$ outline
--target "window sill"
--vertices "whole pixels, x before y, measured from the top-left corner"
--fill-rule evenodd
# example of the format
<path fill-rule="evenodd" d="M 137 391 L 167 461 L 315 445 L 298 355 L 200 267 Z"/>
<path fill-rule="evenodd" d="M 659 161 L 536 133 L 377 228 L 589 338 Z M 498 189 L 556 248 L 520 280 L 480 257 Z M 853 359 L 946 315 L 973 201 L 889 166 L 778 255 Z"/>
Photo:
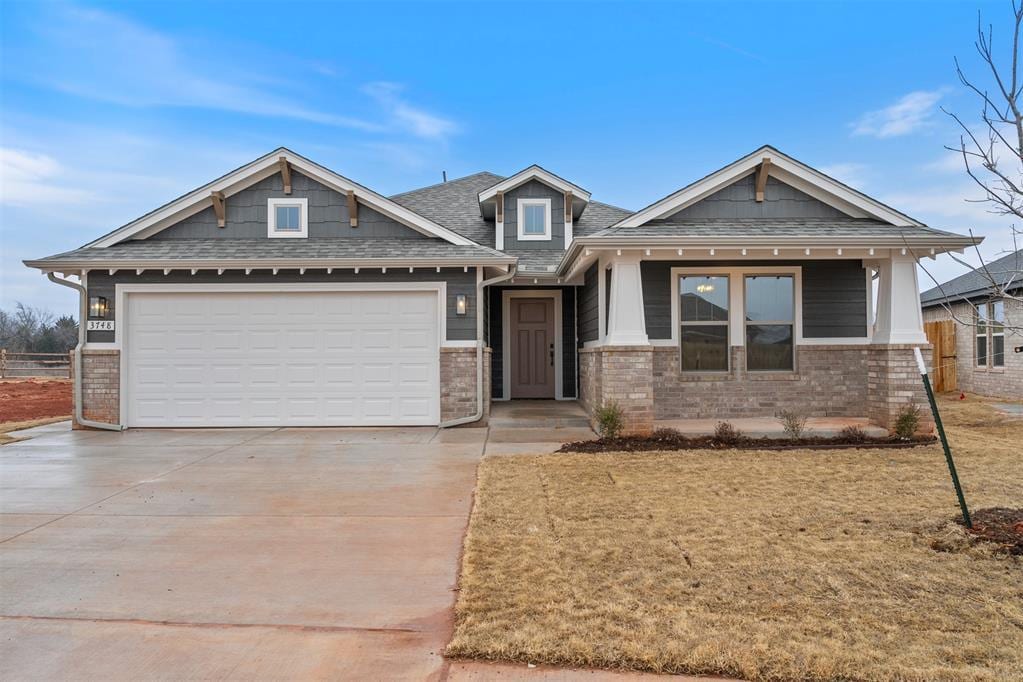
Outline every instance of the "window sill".
<path fill-rule="evenodd" d="M 747 371 L 745 377 L 752 381 L 797 381 L 802 378 L 799 373 L 792 371 L 770 372 L 752 371 Z"/>
<path fill-rule="evenodd" d="M 680 372 L 678 376 L 681 382 L 705 382 L 734 381 L 738 378 L 732 371 L 708 371 L 706 372 Z"/>

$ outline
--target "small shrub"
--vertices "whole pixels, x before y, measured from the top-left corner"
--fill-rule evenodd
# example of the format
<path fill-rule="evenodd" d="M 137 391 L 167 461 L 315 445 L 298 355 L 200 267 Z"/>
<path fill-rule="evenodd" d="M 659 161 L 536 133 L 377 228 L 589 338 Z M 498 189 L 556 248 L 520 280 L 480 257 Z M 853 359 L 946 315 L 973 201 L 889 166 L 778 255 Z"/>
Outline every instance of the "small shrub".
<path fill-rule="evenodd" d="M 799 412 L 787 410 L 783 410 L 776 414 L 776 418 L 780 421 L 786 434 L 791 438 L 795 440 L 799 440 L 807 433 L 806 424 L 808 418 L 806 415 Z"/>
<path fill-rule="evenodd" d="M 624 426 L 624 419 L 622 411 L 618 404 L 613 401 L 603 405 L 597 409 L 595 414 L 598 424 L 598 432 L 601 438 L 605 440 L 614 440 L 619 437 Z"/>
<path fill-rule="evenodd" d="M 914 404 L 903 407 L 898 414 L 895 422 L 894 431 L 896 437 L 902 440 L 909 440 L 915 435 L 920 423 L 920 408 Z"/>
<path fill-rule="evenodd" d="M 651 439 L 667 445 L 678 445 L 686 442 L 686 436 L 676 429 L 667 427 L 663 427 L 654 430 L 651 435 Z"/>
<path fill-rule="evenodd" d="M 718 442 L 725 445 L 734 445 L 741 441 L 743 437 L 742 432 L 727 421 L 722 421 L 717 423 L 714 434 L 714 439 Z"/>
<path fill-rule="evenodd" d="M 865 431 L 860 426 L 845 426 L 839 433 L 839 438 L 850 443 L 861 443 L 866 441 L 868 437 Z"/>

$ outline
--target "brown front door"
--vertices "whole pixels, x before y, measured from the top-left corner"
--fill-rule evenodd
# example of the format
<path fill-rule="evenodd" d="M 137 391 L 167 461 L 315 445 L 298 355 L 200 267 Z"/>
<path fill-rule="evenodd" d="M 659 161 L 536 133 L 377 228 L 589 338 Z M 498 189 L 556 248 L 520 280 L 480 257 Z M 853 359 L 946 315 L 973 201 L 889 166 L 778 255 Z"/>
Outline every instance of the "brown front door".
<path fill-rule="evenodd" d="M 554 301 L 550 298 L 512 298 L 510 310 L 511 384 L 511 398 L 523 398 L 538 399 L 555 397 L 554 326 Z"/>

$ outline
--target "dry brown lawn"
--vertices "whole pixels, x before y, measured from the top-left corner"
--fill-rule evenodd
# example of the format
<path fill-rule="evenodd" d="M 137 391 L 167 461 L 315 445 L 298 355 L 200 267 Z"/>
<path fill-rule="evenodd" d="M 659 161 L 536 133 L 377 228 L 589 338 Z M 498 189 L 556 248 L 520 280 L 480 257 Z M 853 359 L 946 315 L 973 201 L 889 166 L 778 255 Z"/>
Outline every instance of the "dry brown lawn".
<path fill-rule="evenodd" d="M 906 450 L 788 451 L 784 452 L 696 451 L 666 453 L 530 455 L 486 458 L 480 468 L 476 503 L 466 540 L 451 656 L 657 671 L 716 674 L 759 680 L 1023 680 L 1023 562 L 970 541 L 954 522 L 958 507 L 939 445 Z M 971 507 L 1023 506 L 1023 421 L 999 416 L 975 397 L 965 402 L 942 401 L 949 434 Z"/>

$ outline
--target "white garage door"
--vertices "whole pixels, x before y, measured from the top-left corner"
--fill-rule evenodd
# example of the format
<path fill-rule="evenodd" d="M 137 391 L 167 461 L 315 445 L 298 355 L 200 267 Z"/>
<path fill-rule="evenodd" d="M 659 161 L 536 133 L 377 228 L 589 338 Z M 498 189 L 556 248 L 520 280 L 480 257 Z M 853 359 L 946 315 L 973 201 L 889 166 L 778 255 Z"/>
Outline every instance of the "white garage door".
<path fill-rule="evenodd" d="M 127 293 L 125 364 L 127 425 L 138 427 L 410 425 L 439 423 L 438 292 L 263 291 L 259 292 Z"/>

